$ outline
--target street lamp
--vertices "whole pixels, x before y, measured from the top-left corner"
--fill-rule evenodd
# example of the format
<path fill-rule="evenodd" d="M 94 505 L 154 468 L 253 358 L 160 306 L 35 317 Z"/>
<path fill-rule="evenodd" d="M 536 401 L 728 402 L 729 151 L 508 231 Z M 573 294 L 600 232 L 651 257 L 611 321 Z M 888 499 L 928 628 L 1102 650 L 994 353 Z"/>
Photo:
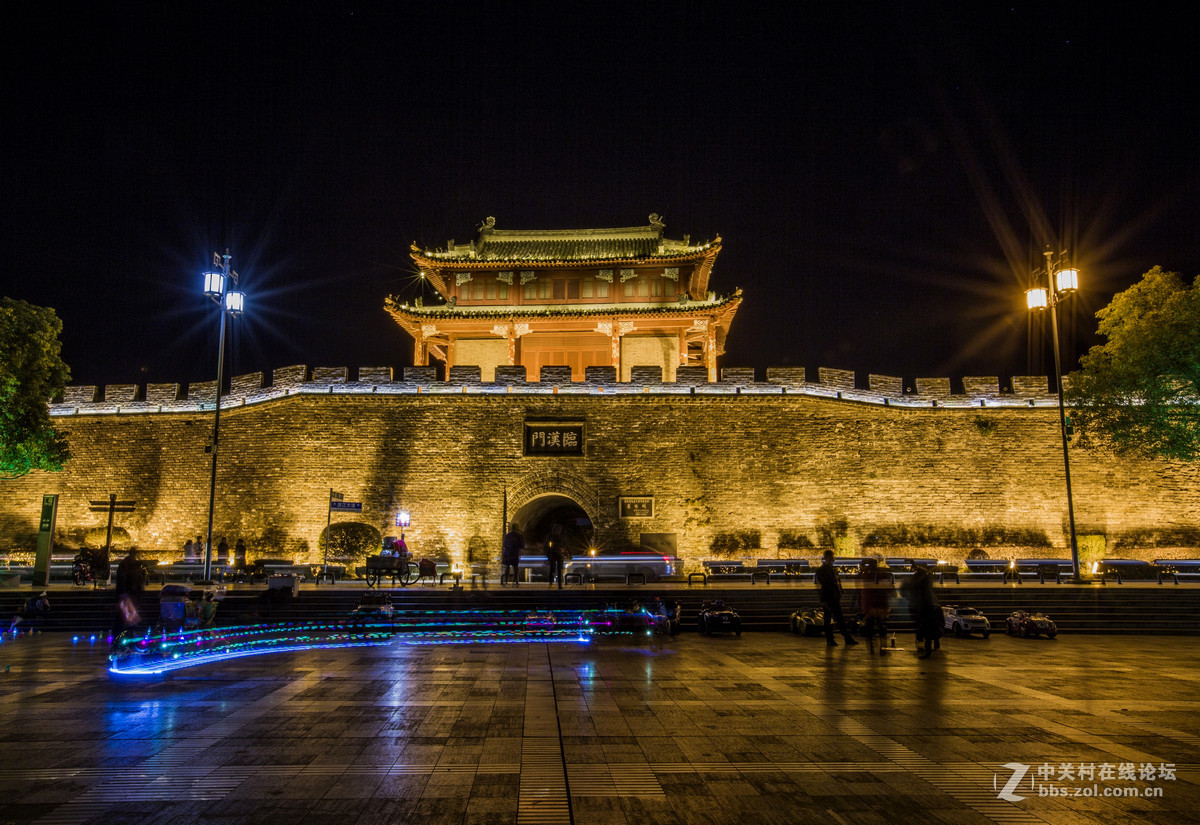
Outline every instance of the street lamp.
<path fill-rule="evenodd" d="M 1027 305 L 1030 311 L 1049 309 L 1058 399 L 1061 438 L 1065 475 L 1073 580 L 1080 581 L 1080 567 L 1071 482 L 1068 442 L 1068 422 L 1066 418 L 1058 326 L 1058 306 L 1063 299 L 1078 288 L 1078 270 L 1070 266 L 1066 252 L 1055 255 L 1048 246 L 1043 254 L 1046 261 L 1045 267 L 1034 273 L 1034 287 L 1026 291 Z M 1045 287 L 1039 282 L 1045 277 Z"/>
<path fill-rule="evenodd" d="M 219 339 L 213 436 L 208 449 L 211 454 L 210 492 L 208 514 L 207 540 L 204 558 L 203 575 L 204 580 L 210 580 L 213 543 L 213 529 L 222 389 L 223 377 L 226 317 L 238 317 L 244 310 L 244 294 L 236 290 L 238 274 L 230 268 L 230 255 L 227 250 L 226 254 L 213 253 L 213 265 L 217 270 L 204 273 L 204 293 L 220 307 Z"/>

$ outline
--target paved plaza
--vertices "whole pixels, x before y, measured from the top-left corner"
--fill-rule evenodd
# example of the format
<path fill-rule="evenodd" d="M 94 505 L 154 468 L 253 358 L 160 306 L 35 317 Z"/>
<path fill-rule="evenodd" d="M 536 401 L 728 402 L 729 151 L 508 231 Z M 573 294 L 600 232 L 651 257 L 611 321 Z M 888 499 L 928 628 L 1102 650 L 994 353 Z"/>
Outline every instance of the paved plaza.
<path fill-rule="evenodd" d="M 1200 823 L 1200 639 L 1063 635 L 1056 639 L 944 639 L 940 653 L 923 662 L 903 648 L 886 657 L 870 656 L 865 646 L 827 648 L 822 640 L 771 632 L 709 638 L 686 632 L 661 650 L 618 642 L 390 646 L 263 655 L 185 669 L 162 681 L 120 683 L 106 677 L 104 645 L 51 633 L 0 642 L 0 824 L 15 823 L 380 823 L 575 823 L 581 825 L 676 823 Z"/>

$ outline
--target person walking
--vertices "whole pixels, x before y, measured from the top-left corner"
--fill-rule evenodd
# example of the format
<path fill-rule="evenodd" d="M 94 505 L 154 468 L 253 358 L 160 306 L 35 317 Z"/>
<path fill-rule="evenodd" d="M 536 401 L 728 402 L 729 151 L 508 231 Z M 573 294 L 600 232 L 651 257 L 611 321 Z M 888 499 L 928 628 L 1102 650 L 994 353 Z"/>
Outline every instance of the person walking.
<path fill-rule="evenodd" d="M 145 590 L 146 580 L 146 572 L 138 557 L 137 547 L 132 547 L 116 569 L 116 592 L 117 598 L 112 635 L 114 641 L 124 631 L 137 625 L 140 620 L 137 604 Z"/>
<path fill-rule="evenodd" d="M 509 525 L 509 530 L 502 539 L 501 568 L 501 586 L 505 583 L 506 577 L 515 587 L 519 585 L 520 561 L 522 552 L 525 548 L 525 542 L 517 524 L 514 522 Z"/>
<path fill-rule="evenodd" d="M 864 619 L 862 632 L 868 643 L 868 653 L 874 653 L 874 637 L 878 635 L 880 642 L 880 655 L 887 655 L 888 635 L 887 621 L 889 613 L 889 601 L 892 594 L 891 584 L 881 584 L 878 580 L 877 563 L 875 559 L 865 559 L 863 565 L 861 599 L 860 606 Z"/>
<path fill-rule="evenodd" d="M 824 619 L 824 631 L 829 648 L 837 645 L 832 632 L 834 621 L 848 646 L 858 644 L 847 628 L 841 607 L 842 587 L 837 571 L 833 565 L 834 551 L 826 550 L 823 555 L 823 562 L 818 568 L 815 575 L 819 590 L 819 597 L 822 604 Z"/>
<path fill-rule="evenodd" d="M 940 648 L 940 640 L 944 623 L 940 607 L 933 594 L 933 578 L 923 566 L 916 565 L 912 576 L 904 585 L 902 589 L 906 597 L 914 623 L 918 648 L 917 652 L 918 658 L 930 658 L 934 649 Z"/>

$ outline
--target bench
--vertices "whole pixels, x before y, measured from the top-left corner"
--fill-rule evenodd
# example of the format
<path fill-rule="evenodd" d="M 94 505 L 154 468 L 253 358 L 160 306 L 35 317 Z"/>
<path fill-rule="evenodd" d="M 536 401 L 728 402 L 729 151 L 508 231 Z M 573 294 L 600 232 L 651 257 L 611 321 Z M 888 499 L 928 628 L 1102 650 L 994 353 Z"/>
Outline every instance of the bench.
<path fill-rule="evenodd" d="M 1063 575 L 1071 576 L 1075 568 L 1070 559 L 1016 559 L 1012 574 L 1020 584 L 1023 575 L 1036 576 L 1043 585 L 1048 577 L 1053 576 L 1056 583 L 1061 583 Z"/>
<path fill-rule="evenodd" d="M 1160 586 L 1163 582 L 1164 575 L 1173 578 L 1174 584 L 1178 585 L 1181 578 L 1185 580 L 1200 580 L 1200 559 L 1157 559 L 1152 562 L 1159 569 L 1157 577 Z"/>
<path fill-rule="evenodd" d="M 1126 559 L 1103 559 L 1098 564 L 1102 583 L 1106 584 L 1110 575 L 1116 578 L 1117 584 L 1122 584 L 1125 579 L 1136 580 L 1149 580 L 1154 579 L 1161 582 L 1161 568 L 1146 561 Z"/>
<path fill-rule="evenodd" d="M 704 560 L 701 565 L 705 568 L 706 579 L 737 580 L 748 579 L 749 575 L 747 567 L 743 561 L 717 560 Z"/>
<path fill-rule="evenodd" d="M 1008 581 L 1010 566 L 1010 561 L 1002 559 L 968 559 L 964 561 L 966 569 L 964 575 L 970 578 L 1000 578 L 1003 583 Z"/>

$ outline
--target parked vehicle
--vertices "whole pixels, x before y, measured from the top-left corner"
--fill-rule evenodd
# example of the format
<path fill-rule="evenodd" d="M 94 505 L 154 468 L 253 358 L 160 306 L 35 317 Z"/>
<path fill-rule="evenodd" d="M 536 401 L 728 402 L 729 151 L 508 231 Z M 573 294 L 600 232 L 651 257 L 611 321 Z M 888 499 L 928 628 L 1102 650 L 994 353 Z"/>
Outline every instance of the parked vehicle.
<path fill-rule="evenodd" d="M 741 620 L 739 614 L 722 600 L 709 601 L 705 600 L 701 605 L 697 619 L 699 632 L 703 635 L 711 635 L 717 632 L 733 632 L 736 636 L 741 636 Z"/>
<path fill-rule="evenodd" d="M 990 623 L 984 615 L 974 608 L 955 605 L 943 605 L 944 626 L 946 630 L 952 631 L 955 636 L 966 636 L 976 632 L 980 633 L 983 638 L 989 638 L 991 630 Z"/>
<path fill-rule="evenodd" d="M 1054 622 L 1045 614 L 1035 611 L 1018 610 L 1012 612 L 1006 619 L 1006 632 L 1010 635 L 1018 635 L 1024 637 L 1045 635 L 1053 640 L 1057 634 L 1057 628 Z"/>
<path fill-rule="evenodd" d="M 578 573 L 585 580 L 603 580 L 624 581 L 629 573 L 644 575 L 646 583 L 652 583 L 681 569 L 679 558 L 660 553 L 644 548 L 632 548 L 624 551 L 601 552 L 576 555 L 564 565 L 564 574 Z M 547 565 L 542 549 L 527 549 L 523 553 L 519 567 L 521 581 L 547 581 Z"/>

